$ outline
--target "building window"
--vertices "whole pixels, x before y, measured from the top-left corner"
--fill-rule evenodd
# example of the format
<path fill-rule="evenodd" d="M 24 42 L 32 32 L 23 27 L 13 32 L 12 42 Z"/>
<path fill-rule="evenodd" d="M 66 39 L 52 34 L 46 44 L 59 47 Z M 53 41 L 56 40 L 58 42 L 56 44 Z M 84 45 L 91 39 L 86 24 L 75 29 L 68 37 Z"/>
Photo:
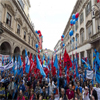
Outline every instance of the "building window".
<path fill-rule="evenodd" d="M 92 57 L 91 53 L 92 55 L 91 50 L 89 50 L 87 51 L 87 55 L 89 62 L 90 66 L 91 64 L 91 62 Z"/>
<path fill-rule="evenodd" d="M 7 11 L 6 23 L 7 25 L 11 26 L 11 21 L 12 17 Z"/>
<path fill-rule="evenodd" d="M 80 16 L 80 23 L 81 25 L 84 19 L 83 18 L 83 12 Z"/>
<path fill-rule="evenodd" d="M 92 34 L 92 25 L 90 25 L 87 29 L 87 36 L 89 40 Z"/>
<path fill-rule="evenodd" d="M 76 47 L 79 45 L 79 36 L 80 35 L 76 34 L 76 44 L 77 42 Z"/>
<path fill-rule="evenodd" d="M 17 33 L 20 34 L 20 25 L 18 23 L 17 28 Z"/>
<path fill-rule="evenodd" d="M 30 45 L 30 35 L 28 38 L 28 42 Z"/>
<path fill-rule="evenodd" d="M 85 11 L 86 9 L 86 18 L 88 15 L 91 11 L 91 0 L 87 5 Z"/>
<path fill-rule="evenodd" d="M 78 20 L 75 25 L 75 29 L 77 32 L 78 26 Z"/>
<path fill-rule="evenodd" d="M 26 41 L 26 32 L 24 30 L 24 38 Z"/>
<path fill-rule="evenodd" d="M 84 42 L 84 32 L 83 30 L 80 34 L 80 37 L 81 39 L 80 38 L 81 44 Z"/>
<path fill-rule="evenodd" d="M 24 4 L 22 0 L 18 0 L 19 3 L 24 10 Z"/>
<path fill-rule="evenodd" d="M 99 32 L 100 30 L 100 18 L 97 18 L 96 22 L 97 24 L 97 32 Z"/>
<path fill-rule="evenodd" d="M 32 47 L 33 45 L 33 38 L 32 40 Z"/>

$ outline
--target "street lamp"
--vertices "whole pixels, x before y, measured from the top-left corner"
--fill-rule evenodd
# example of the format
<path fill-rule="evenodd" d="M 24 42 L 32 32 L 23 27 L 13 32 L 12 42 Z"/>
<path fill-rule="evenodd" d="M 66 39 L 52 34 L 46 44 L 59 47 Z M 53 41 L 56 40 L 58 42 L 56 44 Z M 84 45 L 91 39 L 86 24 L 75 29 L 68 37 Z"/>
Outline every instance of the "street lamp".
<path fill-rule="evenodd" d="M 4 33 L 3 32 L 2 26 L 2 22 L 0 22 L 0 34 Z"/>

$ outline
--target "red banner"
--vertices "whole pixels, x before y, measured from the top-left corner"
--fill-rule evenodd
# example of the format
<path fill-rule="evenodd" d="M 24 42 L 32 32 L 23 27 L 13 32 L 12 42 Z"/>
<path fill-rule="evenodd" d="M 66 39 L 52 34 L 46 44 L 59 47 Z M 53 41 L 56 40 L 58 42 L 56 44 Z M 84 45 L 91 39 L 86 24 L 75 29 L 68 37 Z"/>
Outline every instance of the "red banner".
<path fill-rule="evenodd" d="M 39 37 L 39 49 L 42 50 L 42 39 L 43 38 Z"/>

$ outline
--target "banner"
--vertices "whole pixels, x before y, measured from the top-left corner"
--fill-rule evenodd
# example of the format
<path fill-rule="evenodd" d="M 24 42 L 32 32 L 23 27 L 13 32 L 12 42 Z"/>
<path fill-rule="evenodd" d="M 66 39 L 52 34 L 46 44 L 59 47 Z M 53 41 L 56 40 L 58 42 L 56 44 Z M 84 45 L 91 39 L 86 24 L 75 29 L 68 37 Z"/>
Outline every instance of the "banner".
<path fill-rule="evenodd" d="M 0 66 L 0 70 L 3 70 L 1 71 L 9 69 L 13 67 L 13 60 L 12 58 L 11 62 L 10 62 L 6 65 L 4 66 Z"/>
<path fill-rule="evenodd" d="M 87 70 L 86 73 L 87 71 L 86 78 L 89 79 L 93 79 L 93 71 Z"/>
<path fill-rule="evenodd" d="M 0 66 L 5 65 L 6 65 L 7 61 L 8 60 L 10 56 L 8 55 L 4 55 L 0 54 Z"/>

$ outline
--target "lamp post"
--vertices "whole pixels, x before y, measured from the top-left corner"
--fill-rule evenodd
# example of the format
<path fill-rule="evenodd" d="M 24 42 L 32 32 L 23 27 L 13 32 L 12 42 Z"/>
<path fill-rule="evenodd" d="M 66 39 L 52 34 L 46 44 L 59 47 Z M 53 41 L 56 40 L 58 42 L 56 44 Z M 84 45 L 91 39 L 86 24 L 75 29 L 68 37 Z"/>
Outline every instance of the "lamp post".
<path fill-rule="evenodd" d="M 4 33 L 3 32 L 2 26 L 2 22 L 0 22 L 0 34 Z"/>

